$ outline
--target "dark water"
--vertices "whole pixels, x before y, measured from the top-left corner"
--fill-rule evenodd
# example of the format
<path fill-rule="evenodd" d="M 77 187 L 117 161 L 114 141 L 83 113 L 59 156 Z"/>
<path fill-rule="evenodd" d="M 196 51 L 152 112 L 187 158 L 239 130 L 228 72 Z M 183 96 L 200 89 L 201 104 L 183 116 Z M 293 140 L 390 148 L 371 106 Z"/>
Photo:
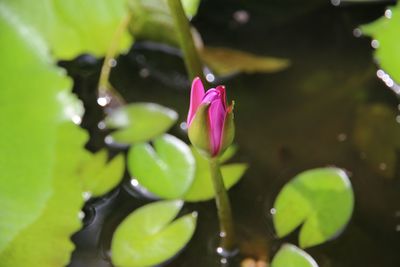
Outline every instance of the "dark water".
<path fill-rule="evenodd" d="M 272 74 L 239 75 L 223 81 L 227 88 L 229 99 L 236 99 L 237 144 L 241 147 L 234 161 L 249 162 L 250 168 L 242 180 L 230 192 L 236 222 L 241 243 L 242 254 L 225 266 L 238 266 L 243 256 L 269 260 L 284 241 L 297 244 L 297 232 L 280 241 L 274 235 L 270 213 L 274 198 L 285 183 L 298 173 L 309 168 L 333 165 L 347 169 L 350 173 L 356 200 L 353 216 L 348 226 L 338 238 L 307 250 L 322 267 L 339 266 L 400 267 L 400 178 L 394 163 L 368 160 L 374 152 L 361 150 L 355 143 L 356 124 L 372 104 L 384 107 L 391 113 L 388 124 L 395 123 L 398 101 L 395 94 L 376 77 L 377 68 L 373 61 L 369 38 L 354 38 L 353 31 L 359 24 L 371 21 L 383 14 L 385 5 L 352 5 L 335 7 L 324 1 L 224 1 L 209 0 L 203 1 L 194 23 L 202 34 L 206 44 L 217 46 L 228 46 L 260 54 L 287 58 L 292 61 L 292 66 L 283 72 Z M 176 110 L 180 115 L 180 120 L 172 133 L 185 140 L 185 135 L 177 125 L 186 118 L 189 86 L 185 78 L 183 65 L 179 57 L 149 50 L 143 45 L 136 45 L 128 55 L 120 58 L 112 74 L 112 82 L 128 102 L 147 101 L 156 102 Z M 133 210 L 149 201 L 134 196 L 129 187 L 129 178 L 127 174 L 125 181 L 105 198 L 92 201 L 85 207 L 87 226 L 73 237 L 77 246 L 70 267 L 93 266 L 110 266 L 108 251 L 112 234 L 119 222 Z M 222 266 L 215 252 L 218 227 L 214 202 L 184 205 L 183 214 L 196 209 L 199 213 L 198 227 L 192 240 L 184 251 L 165 266 Z M 102 111 L 96 106 L 95 89 L 100 63 L 79 59 L 68 67 L 76 82 L 76 91 L 85 102 L 86 112 L 83 125 L 92 134 L 88 149 L 96 150 L 103 146 L 105 133 L 98 130 L 97 124 L 102 118 Z M 246 25 L 234 21 L 233 12 L 246 9 L 251 17 Z M 395 153 L 394 146 L 389 153 Z"/>

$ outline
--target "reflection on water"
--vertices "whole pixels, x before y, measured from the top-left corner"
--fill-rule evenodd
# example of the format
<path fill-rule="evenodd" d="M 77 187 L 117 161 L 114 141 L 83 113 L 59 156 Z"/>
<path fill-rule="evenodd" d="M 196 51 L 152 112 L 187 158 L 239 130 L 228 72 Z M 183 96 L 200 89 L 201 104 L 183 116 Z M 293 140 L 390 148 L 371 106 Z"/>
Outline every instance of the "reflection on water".
<path fill-rule="evenodd" d="M 356 199 L 355 211 L 351 222 L 339 238 L 307 250 L 322 267 L 338 266 L 389 267 L 400 267 L 400 218 L 399 214 L 400 206 L 400 155 L 398 147 L 390 146 L 393 162 L 379 158 L 370 161 L 372 152 L 356 145 L 355 133 L 374 132 L 396 120 L 398 102 L 394 93 L 386 87 L 383 73 L 377 71 L 372 59 L 372 49 L 367 38 L 355 38 L 355 28 L 360 24 L 372 20 L 385 12 L 385 6 L 372 5 L 333 7 L 324 1 L 314 0 L 300 8 L 284 9 L 278 4 L 269 7 L 262 1 L 216 1 L 204 0 L 194 23 L 202 34 L 205 42 L 210 45 L 229 46 L 265 55 L 289 58 L 293 63 L 290 68 L 277 74 L 239 75 L 225 81 L 230 99 L 236 99 L 236 141 L 240 148 L 235 160 L 249 162 L 250 168 L 242 181 L 230 191 L 242 252 L 247 257 L 255 260 L 268 261 L 284 242 L 297 243 L 297 232 L 282 240 L 276 239 L 271 218 L 273 200 L 285 183 L 301 171 L 311 168 L 331 165 L 343 168 L 352 173 L 351 179 Z M 114 85 L 128 102 L 143 101 L 156 102 L 174 109 L 180 114 L 180 121 L 184 121 L 188 107 L 189 87 L 179 55 L 148 51 L 146 47 L 138 45 L 129 55 L 120 58 L 111 78 Z M 73 239 L 77 245 L 70 267 L 112 266 L 109 260 L 109 250 L 112 234 L 119 223 L 133 210 L 150 201 L 130 192 L 131 178 L 127 176 L 119 188 L 104 198 L 90 201 L 84 210 L 86 217 L 93 219 Z M 199 217 L 196 233 L 186 249 L 166 266 L 212 267 L 217 266 L 240 266 L 241 255 L 224 265 L 216 255 L 218 225 L 214 203 L 210 201 L 204 203 L 186 204 L 181 213 L 198 211 Z M 95 96 L 96 72 L 84 78 L 79 78 L 76 90 L 85 101 L 86 114 L 82 123 L 91 133 L 89 148 L 96 149 L 104 145 L 105 133 L 96 128 L 101 119 Z M 385 122 L 377 119 L 372 127 L 367 117 L 361 129 L 355 129 L 360 119 L 360 111 L 376 105 L 385 107 Z M 171 132 L 186 141 L 185 132 L 177 124 Z M 378 133 L 379 140 L 388 138 L 389 129 Z M 247 21 L 243 24 L 230 24 L 231 19 Z M 252 15 L 250 19 L 237 11 L 244 10 Z M 88 212 L 89 207 L 94 209 L 92 213 Z M 392 169 L 394 174 L 386 175 Z"/>

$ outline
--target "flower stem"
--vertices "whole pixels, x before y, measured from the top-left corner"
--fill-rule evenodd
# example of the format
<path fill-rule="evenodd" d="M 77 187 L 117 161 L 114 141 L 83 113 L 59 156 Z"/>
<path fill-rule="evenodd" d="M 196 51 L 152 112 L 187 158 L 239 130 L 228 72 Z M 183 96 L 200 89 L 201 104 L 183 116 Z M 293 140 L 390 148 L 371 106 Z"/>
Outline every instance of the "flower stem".
<path fill-rule="evenodd" d="M 175 27 L 177 30 L 180 46 L 183 52 L 185 65 L 191 80 L 192 80 L 196 77 L 200 77 L 204 81 L 203 65 L 201 61 L 198 53 L 195 46 L 191 32 L 190 25 L 187 18 L 182 5 L 181 0 L 168 0 L 169 9 L 174 20 Z"/>
<path fill-rule="evenodd" d="M 214 187 L 216 204 L 217 208 L 220 226 L 220 238 L 221 236 L 220 246 L 217 250 L 218 253 L 224 256 L 231 254 L 235 249 L 236 244 L 235 237 L 234 227 L 231 208 L 230 203 L 227 192 L 225 188 L 220 168 L 220 165 L 217 157 L 209 159 L 211 174 Z"/>

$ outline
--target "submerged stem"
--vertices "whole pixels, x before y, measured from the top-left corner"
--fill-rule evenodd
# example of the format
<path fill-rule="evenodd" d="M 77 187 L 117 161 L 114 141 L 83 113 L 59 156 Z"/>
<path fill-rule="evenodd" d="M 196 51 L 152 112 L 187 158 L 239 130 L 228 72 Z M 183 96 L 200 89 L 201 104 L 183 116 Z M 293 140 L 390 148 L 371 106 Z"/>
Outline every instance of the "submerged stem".
<path fill-rule="evenodd" d="M 110 102 L 116 103 L 117 105 L 121 105 L 125 104 L 125 102 L 121 95 L 110 85 L 109 80 L 110 73 L 113 66 L 112 61 L 115 59 L 120 41 L 131 19 L 131 14 L 129 13 L 123 19 L 118 26 L 114 34 L 109 47 L 106 53 L 101 70 L 98 87 L 98 98 L 104 98 L 106 101 L 103 106 L 104 106 Z"/>
<path fill-rule="evenodd" d="M 203 66 L 198 53 L 195 46 L 191 32 L 190 25 L 187 18 L 182 5 L 181 0 L 168 0 L 169 9 L 174 20 L 175 27 L 177 30 L 180 46 L 183 52 L 185 65 L 191 80 L 192 80 L 196 77 L 200 77 L 205 82 L 203 70 Z"/>
<path fill-rule="evenodd" d="M 231 208 L 229 198 L 227 192 L 225 188 L 218 158 L 210 158 L 209 160 L 212 179 L 214 187 L 215 193 L 215 197 L 220 227 L 220 235 L 221 239 L 220 246 L 217 251 L 220 255 L 226 256 L 232 253 L 235 249 L 236 244 L 234 227 Z"/>

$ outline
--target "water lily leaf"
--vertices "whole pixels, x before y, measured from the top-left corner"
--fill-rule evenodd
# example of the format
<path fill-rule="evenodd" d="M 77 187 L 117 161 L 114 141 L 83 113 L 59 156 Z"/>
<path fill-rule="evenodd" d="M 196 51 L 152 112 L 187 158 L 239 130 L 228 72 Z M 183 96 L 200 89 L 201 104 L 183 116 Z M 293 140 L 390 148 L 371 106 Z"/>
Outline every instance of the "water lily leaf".
<path fill-rule="evenodd" d="M 43 211 L 35 221 L 21 231 L 17 235 L 0 255 L 0 260 L 3 267 L 24 267 L 28 261 L 30 266 L 36 267 L 51 266 L 63 266 L 67 264 L 74 246 L 70 238 L 71 234 L 79 230 L 81 226 L 81 222 L 78 216 L 78 214 L 84 203 L 82 196 L 82 188 L 79 177 L 77 174 L 78 167 L 87 152 L 82 148 L 87 140 L 87 134 L 71 122 L 66 122 L 58 127 L 57 134 L 54 169 L 52 171 L 52 194 L 47 203 Z M 15 210 L 13 214 L 18 214 L 21 210 Z M 31 181 L 27 180 L 28 183 L 35 183 Z M 14 193 L 19 194 L 18 189 Z"/>
<path fill-rule="evenodd" d="M 387 106 L 378 104 L 361 107 L 357 113 L 357 118 L 354 129 L 353 136 L 354 143 L 365 159 L 375 171 L 385 177 L 390 178 L 394 176 L 397 157 L 396 151 L 400 146 L 400 126 L 396 119 L 396 112 Z"/>
<path fill-rule="evenodd" d="M 384 16 L 377 20 L 371 23 L 362 26 L 361 29 L 363 34 L 370 35 L 373 39 L 377 40 L 377 44 L 378 46 L 375 52 L 375 56 L 379 64 L 385 71 L 389 73 L 392 78 L 398 83 L 400 83 L 400 48 L 398 44 L 400 40 L 398 33 L 398 30 L 400 26 L 400 5 L 398 4 L 395 6 L 390 8 L 386 11 Z"/>
<path fill-rule="evenodd" d="M 50 52 L 58 58 L 66 59 L 74 57 L 83 52 L 104 53 L 115 29 L 104 25 L 109 23 L 117 25 L 120 19 L 118 9 L 123 11 L 124 3 L 115 0 L 111 5 L 108 1 L 99 1 L 94 4 L 90 1 L 34 1 L 21 0 L 17 1 L 5 0 L 0 3 L 0 55 L 2 59 L 0 74 L 0 106 L 2 128 L 7 130 L 2 131 L 0 141 L 0 164 L 1 168 L 0 185 L 0 253 L 1 265 L 6 267 L 33 266 L 63 266 L 67 264 L 73 245 L 70 239 L 71 234 L 79 229 L 80 225 L 77 215 L 83 203 L 81 183 L 76 172 L 77 165 L 86 154 L 84 147 L 86 136 L 82 130 L 71 122 L 79 123 L 82 106 L 71 93 L 72 81 L 65 76 L 65 72 L 56 66 L 56 61 L 51 57 Z M 97 28 L 96 36 L 83 32 L 84 27 L 91 32 Z M 104 16 L 102 10 L 114 15 Z"/>
<path fill-rule="evenodd" d="M 183 205 L 183 201 L 164 201 L 152 203 L 137 209 L 122 222 L 114 233 L 111 249 L 112 255 L 112 260 L 115 266 L 133 267 L 154 266 L 164 262 L 175 255 L 188 243 L 192 236 L 196 227 L 197 216 L 196 213 L 189 214 L 173 221 Z"/>
<path fill-rule="evenodd" d="M 293 245 L 289 244 L 286 244 L 282 246 L 273 259 L 272 264 L 271 262 L 271 267 L 318 267 L 318 265 L 312 257 L 304 251 L 297 247 Z"/>
<path fill-rule="evenodd" d="M 336 168 L 318 168 L 303 172 L 298 175 L 283 187 L 274 204 L 274 214 L 273 219 L 275 228 L 279 237 L 285 236 L 301 225 L 300 235 L 299 239 L 300 247 L 304 248 L 320 244 L 334 237 L 339 234 L 348 222 L 352 214 L 354 203 L 354 198 L 351 184 L 347 175 L 342 169 Z"/>
<path fill-rule="evenodd" d="M 195 161 L 189 147 L 184 142 L 173 136 L 166 134 L 158 138 L 153 141 L 153 146 L 147 143 L 143 143 L 135 145 L 129 150 L 128 157 L 128 169 L 131 175 L 138 180 L 139 184 L 155 195 L 160 197 L 169 199 L 180 198 L 189 188 L 193 181 L 195 169 Z"/>
<path fill-rule="evenodd" d="M 5 0 L 1 2 L 1 7 L 8 14 L 9 18 L 13 18 L 14 22 L 29 25 L 34 28 L 35 32 L 43 38 L 44 42 L 48 44 L 55 57 L 61 59 L 72 59 L 82 53 L 90 53 L 96 56 L 102 56 L 107 50 L 118 26 L 125 16 L 127 15 L 126 0 L 116 0 L 112 1 L 104 0 L 98 0 L 94 3 L 90 0 L 72 0 L 66 1 L 44 0 L 37 0 L 34 5 L 30 0 Z M 132 40 L 128 32 L 125 32 L 121 39 L 120 46 L 120 51 L 125 51 L 130 47 Z"/>
<path fill-rule="evenodd" d="M 114 142 L 122 144 L 129 144 L 148 141 L 159 136 L 168 130 L 176 121 L 178 117 L 177 113 L 170 109 L 154 103 L 137 103 L 126 105 L 111 112 L 105 119 L 105 123 L 108 128 L 117 128 L 119 129 L 110 135 L 111 141 L 109 142 Z"/>
<path fill-rule="evenodd" d="M 186 193 L 183 198 L 186 201 L 194 202 L 199 201 L 206 201 L 211 199 L 215 196 L 209 164 L 207 160 L 202 156 L 198 153 L 196 149 L 192 147 L 192 152 L 194 156 L 196 163 L 196 169 L 193 183 L 189 189 Z M 226 189 L 228 190 L 238 182 L 244 174 L 248 167 L 248 165 L 243 163 L 234 163 L 230 164 L 222 165 L 221 168 L 223 179 Z M 228 156 L 233 155 L 235 147 L 227 150 L 224 154 Z"/>
<path fill-rule="evenodd" d="M 178 38 L 173 19 L 169 10 L 166 0 L 130 0 L 129 5 L 132 15 L 132 22 L 130 25 L 130 29 L 134 36 L 138 39 L 155 41 L 163 43 L 167 43 L 173 45 L 178 46 Z M 200 0 L 182 0 L 182 4 L 185 12 L 189 19 L 193 17 L 197 12 Z"/>
<path fill-rule="evenodd" d="M 290 63 L 289 60 L 270 57 L 265 57 L 256 55 L 249 53 L 228 48 L 216 47 L 205 47 L 198 51 L 201 57 L 204 62 L 213 72 L 219 76 L 225 76 L 243 72 L 248 73 L 265 72 L 267 73 L 280 71 L 288 67 Z"/>
<path fill-rule="evenodd" d="M 115 157 L 107 164 L 107 151 L 104 149 L 94 154 L 96 155 L 91 156 L 89 160 L 82 164 L 82 168 L 80 174 L 82 178 L 83 188 L 84 191 L 90 193 L 91 196 L 97 197 L 102 195 L 106 193 L 115 187 L 120 182 L 123 177 L 124 165 L 124 159 L 123 155 L 119 155 Z"/>
<path fill-rule="evenodd" d="M 8 129 L 1 132 L 0 145 L 0 164 L 1 168 L 0 185 L 0 253 L 16 235 L 39 217 L 53 192 L 52 185 L 52 178 L 55 161 L 55 154 L 54 145 L 56 141 L 56 134 L 62 111 L 62 104 L 56 100 L 62 89 L 72 86 L 70 80 L 63 76 L 58 68 L 53 66 L 45 45 L 39 37 L 31 33 L 27 27 L 16 23 L 12 19 L 12 14 L 4 10 L 3 4 L 0 4 L 0 55 L 2 59 L 0 79 L 0 111 L 2 115 L 1 124 L 3 129 Z"/>

